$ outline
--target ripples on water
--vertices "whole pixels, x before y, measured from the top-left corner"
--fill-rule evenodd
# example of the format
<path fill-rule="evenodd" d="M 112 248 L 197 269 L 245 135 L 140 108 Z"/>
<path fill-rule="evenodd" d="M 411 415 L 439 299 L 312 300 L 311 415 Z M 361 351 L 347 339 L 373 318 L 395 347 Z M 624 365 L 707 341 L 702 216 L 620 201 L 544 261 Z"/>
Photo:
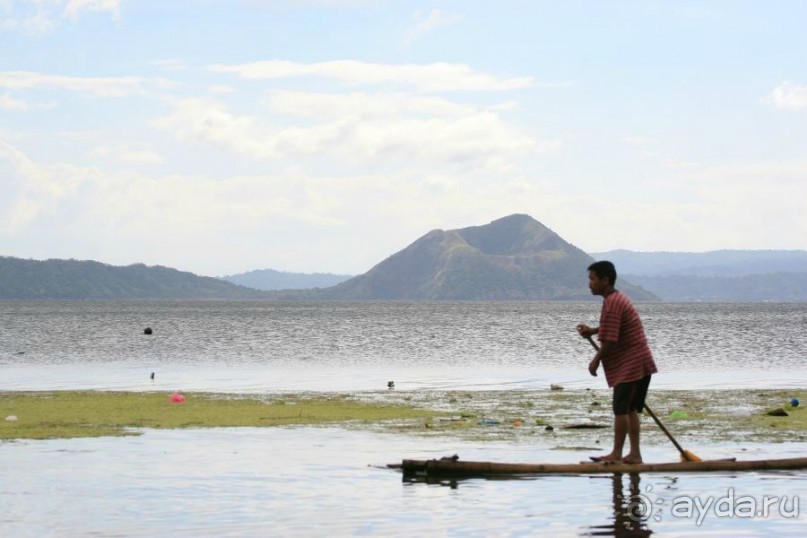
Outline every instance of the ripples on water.
<path fill-rule="evenodd" d="M 339 390 L 378 388 L 390 378 L 411 388 L 472 388 L 476 385 L 532 388 L 560 380 L 582 386 L 599 386 L 584 370 L 592 351 L 573 329 L 579 321 L 596 325 L 600 303 L 464 302 L 372 302 L 282 303 L 260 302 L 0 302 L 0 367 L 14 374 L 6 377 L 12 388 L 28 388 L 19 383 L 53 383 L 52 388 L 138 388 L 136 382 L 155 369 L 161 380 L 189 389 L 222 390 L 304 389 Z M 793 383 L 793 372 L 802 373 L 807 365 L 806 304 L 709 304 L 643 303 L 638 305 L 662 375 L 653 382 L 677 386 L 729 385 L 751 380 L 769 386 Z M 154 335 L 143 335 L 144 327 L 153 327 Z M 35 380 L 25 372 L 35 372 Z"/>

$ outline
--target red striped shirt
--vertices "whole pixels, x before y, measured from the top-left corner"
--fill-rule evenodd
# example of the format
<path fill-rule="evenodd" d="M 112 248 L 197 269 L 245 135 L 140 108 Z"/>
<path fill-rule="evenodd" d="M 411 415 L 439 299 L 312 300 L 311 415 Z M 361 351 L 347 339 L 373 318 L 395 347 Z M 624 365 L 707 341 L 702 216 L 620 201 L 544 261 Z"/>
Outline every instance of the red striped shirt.
<path fill-rule="evenodd" d="M 612 387 L 618 384 L 640 380 L 647 375 L 656 373 L 657 369 L 648 345 L 641 320 L 633 304 L 625 294 L 615 290 L 607 296 L 603 302 L 598 333 L 598 339 L 602 342 L 610 342 L 616 344 L 614 351 L 603 357 L 602 363 L 608 385 Z"/>

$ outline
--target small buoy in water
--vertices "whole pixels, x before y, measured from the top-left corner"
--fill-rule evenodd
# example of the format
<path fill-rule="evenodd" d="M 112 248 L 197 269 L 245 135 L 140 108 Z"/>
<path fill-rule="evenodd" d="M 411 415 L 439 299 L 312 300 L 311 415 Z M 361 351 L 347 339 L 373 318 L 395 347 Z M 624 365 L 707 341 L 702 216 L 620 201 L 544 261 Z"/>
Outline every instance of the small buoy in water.
<path fill-rule="evenodd" d="M 513 423 L 514 426 L 518 427 L 523 425 L 523 421 L 521 420 L 515 420 Z"/>
<path fill-rule="evenodd" d="M 150 327 L 146 327 L 144 330 L 144 334 L 147 335 L 151 335 L 153 332 L 151 328 Z"/>
<path fill-rule="evenodd" d="M 150 377 L 151 380 L 154 380 L 155 378 L 155 372 L 151 372 Z"/>
<path fill-rule="evenodd" d="M 794 397 L 790 400 L 790 405 L 795 408 L 796 407 L 798 407 L 800 402 L 799 402 L 798 398 Z"/>
<path fill-rule="evenodd" d="M 185 402 L 185 398 L 180 393 L 176 392 L 171 395 L 171 396 L 169 400 L 173 403 L 181 403 Z"/>
<path fill-rule="evenodd" d="M 14 415 L 10 415 L 5 418 L 6 421 L 13 422 L 18 421 L 18 417 Z"/>
<path fill-rule="evenodd" d="M 393 389 L 395 388 L 395 384 L 394 381 L 388 381 L 387 385 L 388 389 Z"/>

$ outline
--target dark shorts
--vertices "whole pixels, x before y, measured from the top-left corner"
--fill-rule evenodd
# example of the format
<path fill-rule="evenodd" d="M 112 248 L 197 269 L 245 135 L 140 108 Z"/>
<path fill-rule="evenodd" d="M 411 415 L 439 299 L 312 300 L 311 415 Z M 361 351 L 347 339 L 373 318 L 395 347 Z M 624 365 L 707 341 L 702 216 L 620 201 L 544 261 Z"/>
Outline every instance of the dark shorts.
<path fill-rule="evenodd" d="M 625 415 L 635 411 L 639 413 L 643 411 L 645 400 L 650 382 L 652 376 L 648 375 L 639 380 L 616 385 L 613 389 L 613 411 L 614 415 Z"/>

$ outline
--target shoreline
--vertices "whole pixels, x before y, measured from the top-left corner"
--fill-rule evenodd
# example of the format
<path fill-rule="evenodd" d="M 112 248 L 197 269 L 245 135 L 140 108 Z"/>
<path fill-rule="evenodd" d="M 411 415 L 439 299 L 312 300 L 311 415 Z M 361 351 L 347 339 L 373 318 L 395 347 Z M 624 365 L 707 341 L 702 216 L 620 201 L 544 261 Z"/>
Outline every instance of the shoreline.
<path fill-rule="evenodd" d="M 610 442 L 612 422 L 609 390 L 602 389 L 447 391 L 276 392 L 258 394 L 183 392 L 184 403 L 172 403 L 168 392 L 96 391 L 0 391 L 0 441 L 132 435 L 145 428 L 183 428 L 307 426 L 325 425 L 382 432 L 485 441 L 489 440 L 521 442 L 540 439 L 554 444 L 557 449 L 595 449 Z M 772 443 L 807 440 L 807 389 L 770 389 L 651 390 L 647 402 L 682 445 L 735 441 Z M 649 417 L 643 418 L 643 443 L 670 443 Z M 789 416 L 769 416 L 767 412 L 781 408 Z M 794 396 L 805 403 L 794 407 L 789 403 Z"/>

